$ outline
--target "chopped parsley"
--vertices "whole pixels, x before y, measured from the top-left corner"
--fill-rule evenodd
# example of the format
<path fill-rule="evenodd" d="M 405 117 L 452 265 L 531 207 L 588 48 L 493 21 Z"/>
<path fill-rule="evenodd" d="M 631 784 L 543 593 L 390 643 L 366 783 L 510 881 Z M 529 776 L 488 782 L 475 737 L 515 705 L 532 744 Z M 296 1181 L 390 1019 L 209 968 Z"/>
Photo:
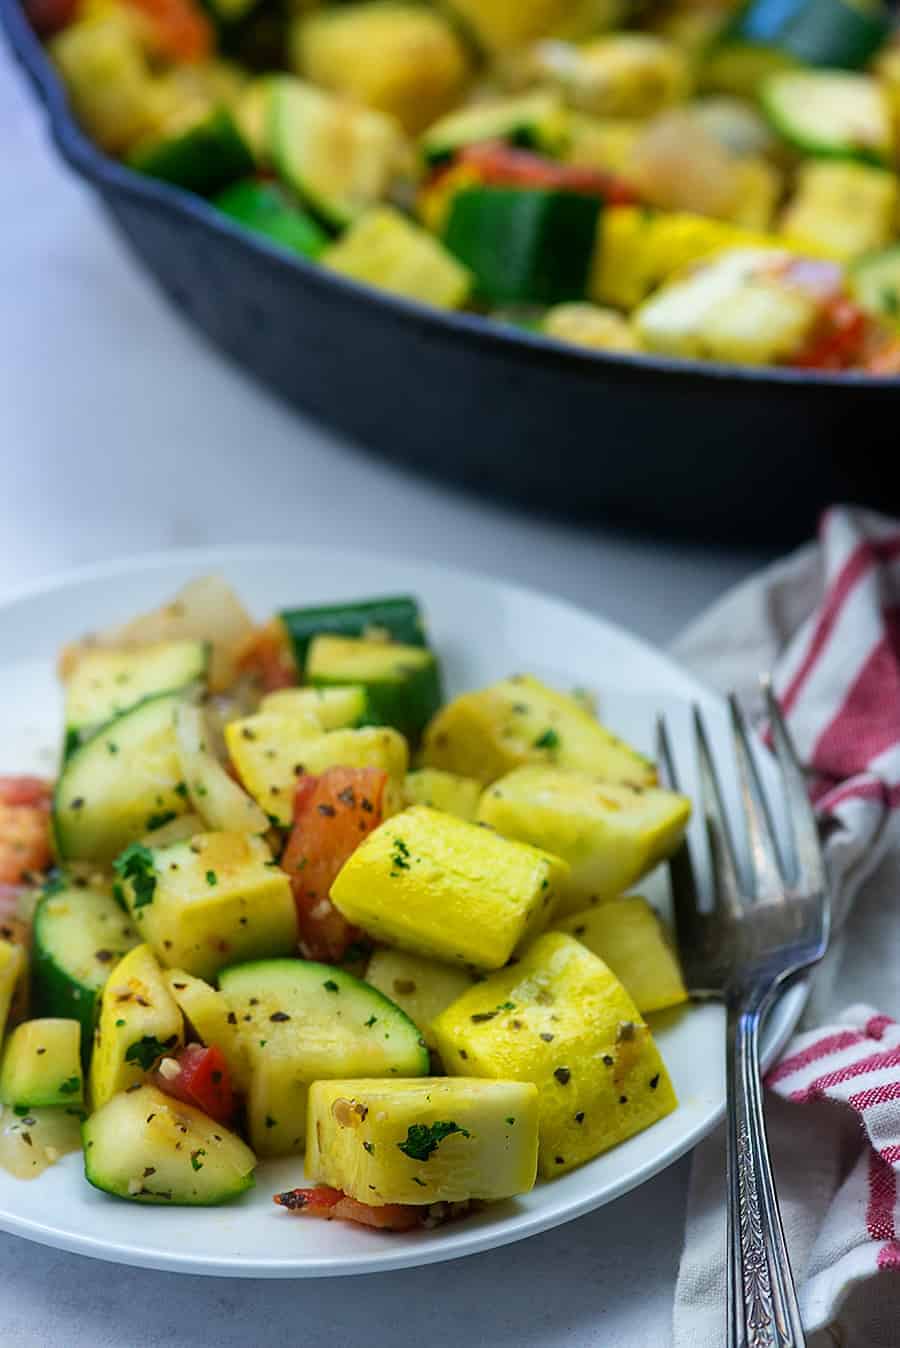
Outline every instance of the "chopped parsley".
<path fill-rule="evenodd" d="M 375 1147 L 373 1143 L 369 1141 L 363 1141 L 363 1147 L 366 1152 L 370 1154 L 374 1154 Z"/>
<path fill-rule="evenodd" d="M 451 1121 L 438 1121 L 431 1125 L 417 1124 L 409 1125 L 406 1140 L 397 1144 L 398 1148 L 412 1160 L 426 1162 L 445 1138 L 453 1134 L 460 1134 L 468 1139 L 471 1135 L 468 1130 Z"/>
<path fill-rule="evenodd" d="M 125 849 L 113 862 L 113 869 L 122 879 L 131 881 L 134 895 L 134 908 L 139 909 L 152 903 L 157 883 L 152 852 L 140 843 L 134 843 Z"/>
<path fill-rule="evenodd" d="M 559 736 L 556 730 L 550 727 L 541 734 L 534 742 L 533 748 L 544 749 L 552 750 L 558 748 L 560 741 Z"/>
<path fill-rule="evenodd" d="M 182 799 L 188 799 L 188 789 L 187 785 L 183 780 L 174 786 L 174 793 Z"/>
<path fill-rule="evenodd" d="M 394 852 L 391 858 L 392 873 L 410 869 L 410 853 L 408 848 L 403 839 L 398 837 L 393 840 L 393 844 Z"/>
<path fill-rule="evenodd" d="M 515 1117 L 511 1116 L 507 1116 L 505 1120 L 508 1126 L 512 1126 L 516 1123 Z"/>
<path fill-rule="evenodd" d="M 215 871 L 210 869 L 206 871 L 206 881 L 209 886 L 215 886 L 217 883 L 217 875 Z"/>
<path fill-rule="evenodd" d="M 59 1088 L 59 1092 L 64 1095 L 71 1095 L 77 1093 L 81 1088 L 81 1078 L 77 1075 L 73 1075 L 61 1084 Z"/>
<path fill-rule="evenodd" d="M 366 1028 L 370 1028 L 376 1024 L 378 1018 L 374 1015 L 370 1015 L 369 1019 L 364 1023 Z"/>
<path fill-rule="evenodd" d="M 154 1036 L 145 1036 L 128 1047 L 124 1060 L 128 1063 L 136 1063 L 145 1071 L 149 1071 L 158 1058 L 165 1056 L 177 1041 L 177 1036 L 173 1035 L 165 1041 L 161 1041 Z"/>
<path fill-rule="evenodd" d="M 199 1148 L 191 1152 L 190 1157 L 192 1168 L 195 1172 L 203 1168 L 203 1162 L 199 1159 L 207 1153 L 204 1148 Z"/>
<path fill-rule="evenodd" d="M 175 811 L 169 810 L 164 810 L 150 815 L 146 822 L 146 827 L 148 832 L 154 831 L 162 827 L 172 821 L 177 817 Z"/>
<path fill-rule="evenodd" d="M 323 983 L 323 987 L 330 992 L 337 993 L 339 992 L 339 985 L 332 979 L 328 979 Z"/>

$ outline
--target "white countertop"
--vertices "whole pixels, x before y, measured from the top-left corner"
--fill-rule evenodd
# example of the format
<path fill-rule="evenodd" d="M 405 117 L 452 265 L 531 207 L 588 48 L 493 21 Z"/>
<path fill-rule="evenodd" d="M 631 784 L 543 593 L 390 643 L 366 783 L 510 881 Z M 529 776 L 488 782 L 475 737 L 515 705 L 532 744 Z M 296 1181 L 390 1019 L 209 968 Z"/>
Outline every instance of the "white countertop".
<path fill-rule="evenodd" d="M 653 541 L 517 515 L 399 471 L 343 444 L 285 408 L 218 357 L 171 311 L 131 259 L 88 194 L 52 157 L 20 76 L 0 48 L 0 450 L 4 470 L 0 501 L 0 592 L 75 564 L 167 547 L 218 542 L 327 541 L 433 559 L 505 576 L 557 593 L 664 643 L 718 594 L 760 563 L 758 557 Z M 466 1341 L 493 1347 L 662 1348 L 670 1341 L 671 1298 L 683 1223 L 686 1163 L 680 1163 L 629 1197 L 552 1233 L 453 1264 L 345 1281 L 269 1283 L 183 1277 L 102 1264 L 0 1235 L 0 1344 L 26 1348 L 142 1348 L 259 1345 L 293 1341 L 374 1348 L 401 1343 L 453 1348 Z"/>

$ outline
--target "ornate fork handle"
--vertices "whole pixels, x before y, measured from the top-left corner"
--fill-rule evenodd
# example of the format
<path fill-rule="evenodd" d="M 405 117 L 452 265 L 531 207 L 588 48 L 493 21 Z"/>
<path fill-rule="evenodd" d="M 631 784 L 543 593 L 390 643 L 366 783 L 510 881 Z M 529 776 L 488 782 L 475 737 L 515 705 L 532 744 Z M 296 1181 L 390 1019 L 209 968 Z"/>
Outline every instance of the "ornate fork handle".
<path fill-rule="evenodd" d="M 806 1344 L 773 1180 L 764 1119 L 759 1060 L 759 1026 L 771 990 L 735 999 L 728 1007 L 727 1102 L 728 1249 L 728 1300 L 729 1348 L 803 1348 Z"/>

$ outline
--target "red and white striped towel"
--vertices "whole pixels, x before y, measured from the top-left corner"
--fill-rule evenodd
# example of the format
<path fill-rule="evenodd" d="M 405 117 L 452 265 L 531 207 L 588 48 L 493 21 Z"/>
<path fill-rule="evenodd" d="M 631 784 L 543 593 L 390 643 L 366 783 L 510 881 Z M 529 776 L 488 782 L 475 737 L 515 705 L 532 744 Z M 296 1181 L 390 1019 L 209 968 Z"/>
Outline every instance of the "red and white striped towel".
<path fill-rule="evenodd" d="M 773 669 L 774 683 L 801 755 L 810 770 L 812 794 L 826 833 L 828 861 L 834 887 L 835 935 L 829 955 L 816 976 L 803 1027 L 767 1078 L 769 1129 L 786 1227 L 811 1345 L 847 1348 L 898 1348 L 900 1341 L 900 1074 L 900 1005 L 900 523 L 848 508 L 834 508 L 823 519 L 819 545 L 805 549 L 728 596 L 682 638 L 675 653 L 720 689 L 735 687 L 753 702 L 758 672 Z M 695 1152 L 686 1238 L 676 1298 L 675 1341 L 679 1348 L 722 1348 L 724 1281 L 723 1141 L 718 1134 Z"/>

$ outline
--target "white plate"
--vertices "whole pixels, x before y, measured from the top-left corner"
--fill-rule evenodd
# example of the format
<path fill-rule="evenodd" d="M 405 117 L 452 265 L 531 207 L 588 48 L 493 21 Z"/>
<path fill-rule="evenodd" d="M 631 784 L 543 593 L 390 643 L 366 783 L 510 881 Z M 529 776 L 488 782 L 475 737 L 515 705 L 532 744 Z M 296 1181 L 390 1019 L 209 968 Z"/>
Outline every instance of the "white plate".
<path fill-rule="evenodd" d="M 425 605 L 433 642 L 442 656 L 450 694 L 526 669 L 566 686 L 580 684 L 599 690 L 604 721 L 641 748 L 652 750 L 654 715 L 663 711 L 674 730 L 677 754 L 689 761 L 687 703 L 696 699 L 710 714 L 715 736 L 724 744 L 725 722 L 719 701 L 664 656 L 620 629 L 556 600 L 509 585 L 428 565 L 323 549 L 249 547 L 176 553 L 79 571 L 32 589 L 0 605 L 0 771 L 53 772 L 60 729 L 60 700 L 54 674 L 54 657 L 62 641 L 157 605 L 190 577 L 216 570 L 225 576 L 260 617 L 284 605 L 413 591 Z M 675 1114 L 576 1171 L 538 1187 L 525 1198 L 494 1205 L 476 1217 L 428 1233 L 386 1235 L 338 1224 L 293 1218 L 273 1205 L 271 1195 L 302 1180 L 299 1160 L 261 1164 L 255 1191 L 231 1207 L 206 1209 L 137 1207 L 102 1195 L 83 1181 L 80 1156 L 72 1154 L 35 1181 L 21 1182 L 0 1170 L 0 1228 L 66 1250 L 133 1265 L 195 1273 L 237 1276 L 298 1277 L 372 1272 L 454 1258 L 519 1239 L 568 1220 L 615 1199 L 673 1162 L 711 1130 L 724 1111 L 723 1013 L 718 1006 L 705 1005 L 650 1018 L 681 1102 Z M 785 994 L 770 1018 L 764 1045 L 769 1059 L 785 1041 L 803 1008 L 804 990 L 798 986 Z M 660 871 L 642 889 L 663 909 L 668 901 L 666 877 Z"/>

